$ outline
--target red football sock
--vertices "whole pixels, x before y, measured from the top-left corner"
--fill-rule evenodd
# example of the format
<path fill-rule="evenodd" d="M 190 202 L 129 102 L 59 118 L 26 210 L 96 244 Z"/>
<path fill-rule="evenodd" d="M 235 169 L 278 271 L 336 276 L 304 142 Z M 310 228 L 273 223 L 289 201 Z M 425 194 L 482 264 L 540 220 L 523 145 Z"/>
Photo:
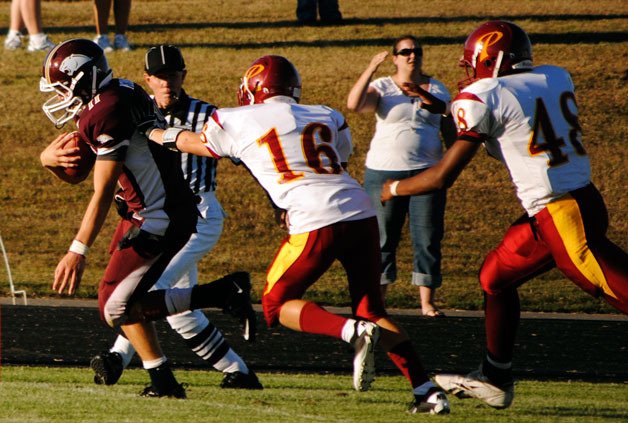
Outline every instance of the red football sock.
<path fill-rule="evenodd" d="M 300 318 L 300 326 L 303 331 L 309 333 L 325 335 L 341 339 L 342 329 L 348 319 L 331 313 L 314 303 L 307 303 L 301 311 Z"/>
<path fill-rule="evenodd" d="M 485 294 L 485 327 L 487 347 L 488 351 L 493 359 L 501 363 L 508 363 L 512 361 L 514 349 L 515 340 L 520 318 L 520 307 L 518 293 L 516 288 L 511 288 L 494 295 Z"/>
<path fill-rule="evenodd" d="M 412 388 L 415 388 L 430 380 L 425 370 L 417 353 L 409 340 L 407 340 L 395 346 L 387 353 L 390 358 L 406 378 L 410 381 Z"/>

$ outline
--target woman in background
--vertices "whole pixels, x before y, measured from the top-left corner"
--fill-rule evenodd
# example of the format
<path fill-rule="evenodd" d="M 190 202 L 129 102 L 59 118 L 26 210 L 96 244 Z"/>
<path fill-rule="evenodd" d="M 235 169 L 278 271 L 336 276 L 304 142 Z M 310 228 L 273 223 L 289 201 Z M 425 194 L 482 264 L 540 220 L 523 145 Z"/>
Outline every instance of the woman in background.
<path fill-rule="evenodd" d="M 372 77 L 389 55 L 387 51 L 376 54 L 350 91 L 347 102 L 348 109 L 357 112 L 376 112 L 376 129 L 367 154 L 364 185 L 377 211 L 382 255 L 381 287 L 384 298 L 387 286 L 397 279 L 396 253 L 407 214 L 409 221 L 409 228 L 413 249 L 413 263 L 412 284 L 419 287 L 422 315 L 429 317 L 444 317 L 443 313 L 434 305 L 435 290 L 442 285 L 441 266 L 441 242 L 444 232 L 444 214 L 447 194 L 444 189 L 425 195 L 396 197 L 382 206 L 380 200 L 381 187 L 386 180 L 406 178 L 417 174 L 429 168 L 439 161 L 443 153 L 442 143 L 449 145 L 455 140 L 456 130 L 451 116 L 447 116 L 451 97 L 443 83 L 422 72 L 422 48 L 417 38 L 411 35 L 404 35 L 393 43 L 392 60 L 396 70 L 393 75 L 379 78 L 371 82 Z M 419 92 L 419 97 L 406 94 L 410 87 L 413 94 Z"/>

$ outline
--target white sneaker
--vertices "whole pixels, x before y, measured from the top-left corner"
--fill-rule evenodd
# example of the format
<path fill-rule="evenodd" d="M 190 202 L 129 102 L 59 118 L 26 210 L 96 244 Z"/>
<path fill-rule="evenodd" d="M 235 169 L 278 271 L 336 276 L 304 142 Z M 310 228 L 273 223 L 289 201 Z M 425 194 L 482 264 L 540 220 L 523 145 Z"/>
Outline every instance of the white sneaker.
<path fill-rule="evenodd" d="M 22 45 L 22 41 L 23 35 L 19 32 L 16 34 L 7 35 L 7 36 L 4 42 L 4 48 L 7 50 L 15 50 L 19 49 Z"/>
<path fill-rule="evenodd" d="M 424 413 L 429 414 L 450 414 L 450 404 L 445 392 L 435 386 L 429 390 L 426 396 L 419 397 L 415 397 L 415 401 L 409 406 L 408 412 L 412 414 Z"/>
<path fill-rule="evenodd" d="M 111 44 L 107 35 L 103 34 L 102 35 L 98 35 L 92 40 L 106 53 L 113 52 L 113 48 Z"/>
<path fill-rule="evenodd" d="M 514 398 L 514 387 L 513 383 L 507 384 L 502 386 L 498 386 L 491 383 L 482 372 L 481 368 L 466 375 L 444 374 L 436 375 L 434 378 L 435 382 L 447 392 L 453 394 L 462 399 L 467 398 L 476 398 L 482 400 L 490 406 L 499 409 L 503 409 L 510 406 Z"/>
<path fill-rule="evenodd" d="M 33 38 L 29 36 L 29 43 L 27 49 L 28 52 L 35 52 L 42 51 L 46 52 L 52 49 L 56 45 L 49 38 L 46 34 L 42 40 L 38 42 L 34 42 Z"/>
<path fill-rule="evenodd" d="M 375 377 L 375 361 L 374 350 L 380 335 L 380 328 L 374 323 L 366 321 L 359 321 L 356 326 L 356 338 L 353 343 L 355 350 L 355 354 L 353 364 L 354 369 L 353 378 L 353 382 L 354 388 L 358 391 L 367 391 L 370 387 Z"/>
<path fill-rule="evenodd" d="M 127 51 L 131 50 L 131 47 L 126 36 L 121 34 L 116 34 L 114 38 L 113 48 L 117 50 Z"/>

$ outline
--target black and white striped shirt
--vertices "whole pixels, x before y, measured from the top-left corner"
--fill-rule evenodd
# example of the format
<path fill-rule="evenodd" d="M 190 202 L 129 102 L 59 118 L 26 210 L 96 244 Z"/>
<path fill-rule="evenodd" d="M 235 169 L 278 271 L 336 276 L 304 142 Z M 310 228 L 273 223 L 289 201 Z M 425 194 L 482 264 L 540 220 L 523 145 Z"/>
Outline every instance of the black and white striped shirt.
<path fill-rule="evenodd" d="M 215 106 L 206 102 L 190 97 L 182 89 L 179 101 L 175 104 L 173 108 L 168 110 L 161 110 L 164 114 L 169 126 L 174 126 L 183 127 L 188 130 L 200 133 L 204 125 L 216 108 Z M 211 157 L 198 156 L 186 153 L 181 153 L 181 165 L 185 179 L 189 182 L 190 187 L 195 194 L 216 190 L 216 174 L 217 160 Z"/>

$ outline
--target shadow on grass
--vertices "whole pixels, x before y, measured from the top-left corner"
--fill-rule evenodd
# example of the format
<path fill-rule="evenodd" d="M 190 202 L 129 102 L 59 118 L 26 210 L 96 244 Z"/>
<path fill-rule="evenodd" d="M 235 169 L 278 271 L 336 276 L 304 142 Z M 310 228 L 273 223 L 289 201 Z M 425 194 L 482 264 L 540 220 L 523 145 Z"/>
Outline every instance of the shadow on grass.
<path fill-rule="evenodd" d="M 208 48 L 230 48 L 234 49 L 269 48 L 308 47 L 318 48 L 323 47 L 331 47 L 390 46 L 396 39 L 391 37 L 389 38 L 368 38 L 333 40 L 329 39 L 315 40 L 266 41 L 258 42 L 228 43 L 177 43 L 178 47 L 187 48 L 195 47 Z M 531 33 L 530 38 L 533 44 L 581 44 L 614 43 L 622 43 L 628 41 L 628 32 L 570 32 L 559 34 L 539 34 Z M 461 45 L 466 40 L 466 36 L 444 37 L 431 37 L 421 37 L 421 44 L 426 45 Z M 150 48 L 153 44 L 135 44 L 136 47 Z"/>
<path fill-rule="evenodd" d="M 478 15 L 439 17 L 424 17 L 420 16 L 402 17 L 347 18 L 343 20 L 342 25 L 329 25 L 333 26 L 356 26 L 373 25 L 378 26 L 387 25 L 443 23 L 483 22 L 489 20 L 503 19 L 513 21 L 531 20 L 537 22 L 560 21 L 572 21 L 620 20 L 628 18 L 628 14 L 578 14 L 542 15 L 530 14 L 528 15 L 508 15 L 504 16 Z M 294 20 L 281 20 L 276 21 L 232 22 L 196 22 L 153 24 L 139 24 L 128 27 L 132 31 L 158 31 L 180 29 L 204 29 L 211 28 L 234 29 L 290 28 L 302 26 Z M 65 32 L 93 32 L 93 24 L 69 27 L 47 27 L 46 31 L 50 33 Z M 1 32 L 7 28 L 0 28 Z"/>
<path fill-rule="evenodd" d="M 305 40 L 247 42 L 227 42 L 221 43 L 217 42 L 205 43 L 177 43 L 177 47 L 184 48 L 232 49 L 257 49 L 298 47 L 311 48 L 331 47 L 390 46 L 396 38 L 390 37 L 384 38 L 360 39 L 331 39 Z M 533 44 L 595 44 L 604 42 L 609 43 L 620 43 L 628 41 L 628 32 L 579 32 L 575 33 L 547 34 L 531 33 L 530 37 Z M 466 38 L 465 36 L 443 37 L 429 37 L 421 37 L 422 45 L 462 45 Z M 152 47 L 153 43 L 134 43 L 134 48 L 147 48 Z"/>

